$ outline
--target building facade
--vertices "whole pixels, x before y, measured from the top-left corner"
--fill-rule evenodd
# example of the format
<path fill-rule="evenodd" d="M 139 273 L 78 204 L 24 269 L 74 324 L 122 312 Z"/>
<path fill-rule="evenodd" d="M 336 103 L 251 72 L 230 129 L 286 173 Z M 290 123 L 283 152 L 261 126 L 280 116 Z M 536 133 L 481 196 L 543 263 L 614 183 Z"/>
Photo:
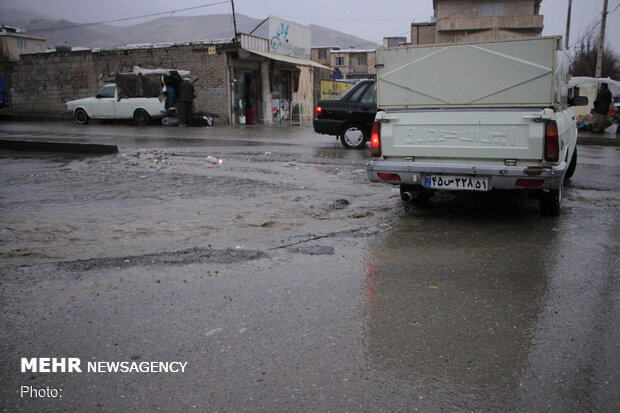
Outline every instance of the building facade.
<path fill-rule="evenodd" d="M 400 36 L 396 37 L 384 37 L 383 42 L 383 47 L 386 48 L 391 48 L 396 47 L 407 44 L 407 38 L 405 37 Z"/>
<path fill-rule="evenodd" d="M 334 69 L 338 69 L 343 75 L 345 79 L 361 79 L 374 78 L 376 74 L 376 70 L 375 66 L 376 62 L 376 50 L 348 49 L 343 50 L 331 50 L 330 57 L 330 67 Z"/>
<path fill-rule="evenodd" d="M 537 37 L 541 35 L 543 27 L 543 16 L 539 14 L 541 0 L 503 0 L 499 1 L 455 0 L 434 0 L 434 21 L 427 23 L 413 23 L 411 27 L 411 36 L 412 44 L 426 44 L 460 42 L 501 40 L 519 38 Z"/>
<path fill-rule="evenodd" d="M 7 61 L 15 61 L 19 60 L 21 54 L 35 53 L 39 53 L 46 50 L 46 39 L 42 37 L 31 35 L 19 29 L 3 25 L 0 28 L 0 60 Z"/>
<path fill-rule="evenodd" d="M 117 72 L 131 72 L 134 66 L 145 68 L 164 68 L 189 70 L 191 74 L 200 79 L 196 84 L 196 98 L 194 102 L 196 111 L 205 112 L 226 122 L 231 120 L 230 102 L 231 96 L 227 53 L 236 47 L 231 42 L 215 43 L 200 42 L 192 44 L 132 47 L 104 50 L 59 51 L 22 55 L 20 60 L 15 65 L 10 89 L 11 109 L 12 114 L 37 117 L 62 117 L 65 112 L 65 102 L 94 95 L 102 85 L 111 81 Z"/>
<path fill-rule="evenodd" d="M 340 47 L 336 46 L 320 46 L 316 47 L 312 47 L 311 52 L 311 60 L 320 64 L 328 66 L 331 66 L 331 55 L 332 51 L 340 50 Z"/>
<path fill-rule="evenodd" d="M 329 77 L 329 69 L 309 60 L 275 54 L 268 52 L 268 40 L 240 34 L 238 40 L 192 42 L 179 44 L 139 45 L 111 49 L 87 50 L 60 50 L 22 55 L 20 60 L 13 63 L 9 93 L 10 99 L 9 111 L 14 115 L 45 118 L 57 118 L 66 115 L 64 102 L 94 95 L 100 87 L 113 79 L 116 73 L 131 72 L 135 66 L 147 69 L 157 68 L 187 70 L 198 79 L 195 84 L 194 110 L 215 117 L 218 123 L 231 124 L 287 122 L 296 114 L 299 121 L 305 116 L 310 121 L 316 96 L 314 78 Z"/>

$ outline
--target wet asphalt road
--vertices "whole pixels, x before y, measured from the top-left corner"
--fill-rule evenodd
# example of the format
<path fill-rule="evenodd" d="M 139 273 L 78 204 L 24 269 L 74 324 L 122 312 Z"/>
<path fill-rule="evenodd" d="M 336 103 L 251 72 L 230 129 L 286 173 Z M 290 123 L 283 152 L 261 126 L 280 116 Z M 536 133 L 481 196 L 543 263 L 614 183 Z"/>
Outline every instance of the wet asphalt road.
<path fill-rule="evenodd" d="M 333 138 L 315 135 L 308 127 L 173 128 L 96 124 L 87 127 L 58 123 L 0 123 L 0 137 L 118 144 L 119 156 L 87 157 L 0 152 L 0 327 L 0 410 L 8 412 L 56 411 L 103 412 L 183 411 L 350 412 L 461 411 L 518 412 L 617 411 L 620 401 L 620 317 L 619 250 L 620 150 L 616 147 L 580 146 L 578 169 L 566 188 L 563 212 L 559 218 L 540 217 L 537 202 L 511 194 L 445 195 L 430 210 L 404 213 L 395 188 L 366 182 L 366 151 L 345 151 Z M 187 361 L 184 373 L 20 373 L 20 357 L 79 357 L 84 365 L 90 361 Z M 62 389 L 62 398 L 19 397 L 21 386 Z M 208 154 L 224 159 L 219 167 L 206 161 Z"/>

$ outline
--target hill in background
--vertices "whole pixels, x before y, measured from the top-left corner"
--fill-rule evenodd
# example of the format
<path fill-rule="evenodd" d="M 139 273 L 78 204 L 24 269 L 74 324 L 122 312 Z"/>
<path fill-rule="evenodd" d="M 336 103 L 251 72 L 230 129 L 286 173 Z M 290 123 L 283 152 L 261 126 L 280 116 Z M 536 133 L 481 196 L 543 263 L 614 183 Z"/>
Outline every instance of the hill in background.
<path fill-rule="evenodd" d="M 102 48 L 110 48 L 130 44 L 198 41 L 203 40 L 230 39 L 234 37 L 232 14 L 222 14 L 195 16 L 164 17 L 142 23 L 126 26 L 115 26 L 107 24 L 86 25 L 65 20 L 54 20 L 32 12 L 12 8 L 0 11 L 0 23 L 24 29 L 31 34 L 47 38 L 48 47 L 67 42 L 73 47 Z M 313 46 L 338 46 L 342 48 L 376 48 L 377 44 L 351 35 L 317 25 L 310 25 Z M 263 20 L 237 14 L 237 27 L 239 32 L 248 33 L 255 29 Z M 268 37 L 267 22 L 254 31 L 255 36 Z"/>

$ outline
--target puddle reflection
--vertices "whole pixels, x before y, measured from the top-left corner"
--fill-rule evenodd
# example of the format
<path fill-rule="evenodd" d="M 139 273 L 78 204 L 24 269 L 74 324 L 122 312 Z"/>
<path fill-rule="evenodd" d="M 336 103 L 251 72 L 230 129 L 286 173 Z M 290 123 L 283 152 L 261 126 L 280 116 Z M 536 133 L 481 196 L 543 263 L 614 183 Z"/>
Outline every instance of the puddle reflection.
<path fill-rule="evenodd" d="M 441 403 L 451 407 L 469 400 L 479 406 L 493 405 L 514 397 L 530 346 L 531 336 L 541 309 L 548 277 L 548 245 L 554 242 L 553 221 L 520 217 L 499 220 L 477 217 L 469 218 L 436 215 L 432 218 L 403 220 L 402 225 L 387 233 L 371 250 L 366 282 L 369 358 L 372 365 L 399 378 L 427 388 Z"/>

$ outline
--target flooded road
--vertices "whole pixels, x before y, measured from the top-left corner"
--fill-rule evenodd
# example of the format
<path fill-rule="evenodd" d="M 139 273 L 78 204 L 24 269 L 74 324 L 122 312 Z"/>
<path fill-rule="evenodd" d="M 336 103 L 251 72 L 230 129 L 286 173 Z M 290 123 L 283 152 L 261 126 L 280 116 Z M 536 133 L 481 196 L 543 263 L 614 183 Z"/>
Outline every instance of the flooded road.
<path fill-rule="evenodd" d="M 85 128 L 63 123 L 0 124 L 0 136 L 119 144 L 119 156 L 74 157 L 57 154 L 0 153 L 0 293 L 1 411 L 58 411 L 356 411 L 528 411 L 533 412 L 614 411 L 620 403 L 619 211 L 620 189 L 620 151 L 613 147 L 579 147 L 579 166 L 565 193 L 564 210 L 559 218 L 540 217 L 536 201 L 509 194 L 440 196 L 432 209 L 406 214 L 400 204 L 398 188 L 368 183 L 365 170 L 367 151 L 346 151 L 331 137 L 317 136 L 307 127 L 173 128 L 94 125 Z M 20 372 L 22 357 L 74 357 L 87 362 L 188 362 L 184 372 L 175 373 L 64 373 Z M 22 387 L 62 389 L 62 397 L 34 397 L 20 393 Z M 207 156 L 222 158 L 223 164 L 209 163 Z"/>

